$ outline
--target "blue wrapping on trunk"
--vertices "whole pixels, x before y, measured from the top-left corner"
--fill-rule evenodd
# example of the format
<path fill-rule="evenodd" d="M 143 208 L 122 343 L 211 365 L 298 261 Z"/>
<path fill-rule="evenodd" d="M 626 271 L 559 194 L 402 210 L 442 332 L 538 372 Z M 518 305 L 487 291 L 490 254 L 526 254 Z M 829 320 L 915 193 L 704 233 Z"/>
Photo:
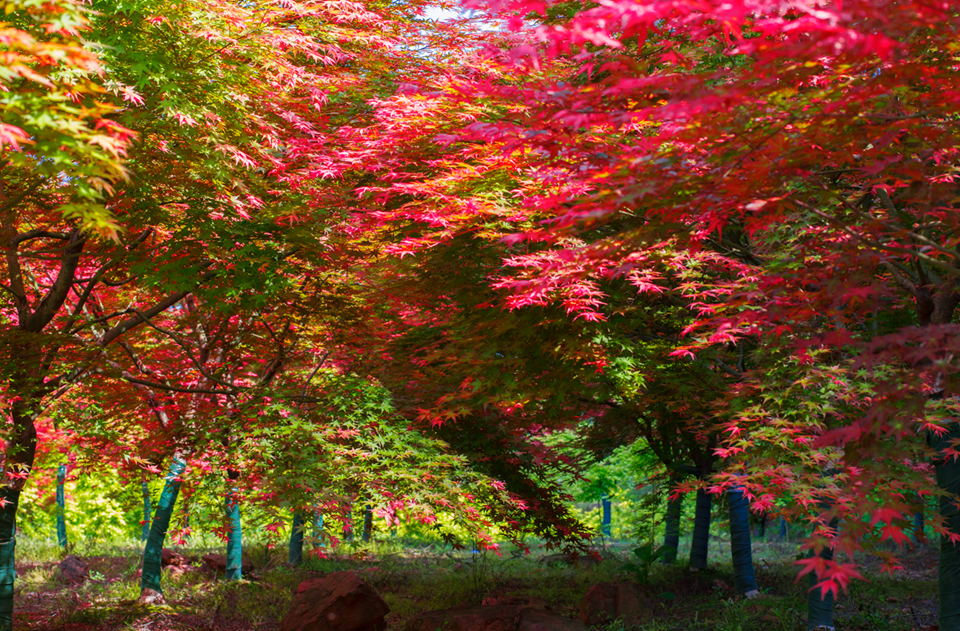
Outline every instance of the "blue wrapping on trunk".
<path fill-rule="evenodd" d="M 941 536 L 939 571 L 939 631 L 960 631 L 960 544 L 951 543 L 947 537 Z M 960 459 L 937 457 L 934 463 L 938 487 L 948 495 L 940 497 L 939 511 L 951 533 L 960 533 L 960 513 L 955 503 L 960 495 Z M 930 439 L 932 448 L 938 451 L 951 446 L 951 442 L 960 438 L 960 423 L 953 422 L 949 426 L 949 431 L 938 437 L 931 435 Z"/>
<path fill-rule="evenodd" d="M 151 589 L 162 594 L 161 581 L 161 561 L 162 549 L 179 492 L 181 482 L 179 477 L 185 471 L 186 465 L 182 459 L 174 458 L 165 482 L 164 488 L 159 499 L 144 550 L 141 584 L 141 589 Z"/>
<path fill-rule="evenodd" d="M 321 513 L 317 512 L 315 515 L 313 531 L 313 536 L 315 540 L 313 545 L 314 549 L 320 547 L 321 536 L 324 526 L 324 518 Z"/>
<path fill-rule="evenodd" d="M 671 564 L 676 561 L 680 535 L 680 521 L 682 513 L 682 503 L 683 495 L 668 501 L 665 523 L 665 534 L 663 548 L 662 563 L 667 564 Z"/>
<path fill-rule="evenodd" d="M 612 504 L 610 499 L 607 495 L 603 495 L 601 499 L 602 513 L 601 532 L 604 537 L 612 537 Z"/>
<path fill-rule="evenodd" d="M 141 540 L 146 541 L 149 535 L 152 517 L 151 496 L 148 482 L 145 479 L 142 483 L 143 511 L 143 522 Z"/>
<path fill-rule="evenodd" d="M 242 576 L 242 526 L 240 516 L 239 502 L 237 497 L 235 488 L 231 488 L 227 495 L 225 503 L 226 516 L 230 524 L 230 528 L 228 532 L 225 575 L 226 580 L 240 580 Z"/>
<path fill-rule="evenodd" d="M 736 592 L 742 594 L 758 589 L 752 559 L 751 536 L 749 522 L 749 502 L 742 489 L 734 488 L 727 492 L 729 508 L 731 547 L 734 575 L 734 581 Z"/>
<path fill-rule="evenodd" d="M 0 631 L 13 631 L 13 615 L 14 583 L 16 576 L 14 562 L 16 541 L 15 536 L 16 530 L 15 517 L 21 491 L 8 487 L 0 489 L 0 497 L 3 501 L 3 505 L 0 509 Z"/>
<path fill-rule="evenodd" d="M 292 520 L 291 533 L 288 546 L 288 561 L 290 565 L 298 566 L 302 563 L 304 533 L 304 521 L 301 513 L 295 513 Z"/>
<path fill-rule="evenodd" d="M 66 476 L 67 468 L 66 464 L 60 464 L 58 468 L 56 493 L 57 515 L 56 527 L 57 533 L 58 543 L 61 548 L 66 548 L 68 543 L 66 530 L 65 513 L 65 492 L 64 485 Z"/>
<path fill-rule="evenodd" d="M 819 581 L 815 573 L 811 573 L 808 580 L 809 590 L 807 595 L 808 607 L 808 616 L 807 627 L 808 631 L 819 627 L 833 628 L 834 600 L 832 591 L 824 594 L 820 588 L 813 589 Z M 820 552 L 820 557 L 827 560 L 833 560 L 833 548 L 826 547 Z M 835 519 L 830 522 L 830 527 L 835 529 L 838 523 Z"/>
<path fill-rule="evenodd" d="M 711 517 L 712 499 L 709 493 L 702 489 L 698 489 L 696 497 L 694 524 L 690 557 L 690 567 L 696 569 L 706 569 L 708 556 L 709 533 Z"/>

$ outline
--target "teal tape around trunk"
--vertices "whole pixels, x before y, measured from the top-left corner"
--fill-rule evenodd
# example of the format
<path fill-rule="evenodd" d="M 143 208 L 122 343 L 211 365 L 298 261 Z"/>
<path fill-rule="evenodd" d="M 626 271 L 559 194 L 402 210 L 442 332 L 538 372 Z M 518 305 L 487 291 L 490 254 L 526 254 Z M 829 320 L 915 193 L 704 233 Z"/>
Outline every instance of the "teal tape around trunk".
<path fill-rule="evenodd" d="M 710 523 L 711 519 L 712 499 L 710 494 L 703 489 L 698 489 L 696 497 L 694 525 L 690 558 L 690 567 L 696 569 L 703 569 L 707 567 Z"/>
<path fill-rule="evenodd" d="M 317 512 L 314 517 L 313 536 L 315 540 L 313 546 L 315 550 L 320 547 L 321 536 L 324 526 L 324 517 L 321 513 Z"/>
<path fill-rule="evenodd" d="M 0 492 L 4 504 L 0 511 L 0 631 L 13 631 L 13 621 L 14 582 L 16 577 L 14 562 L 15 554 L 15 535 L 16 531 L 15 518 L 20 495 L 20 491 L 10 488 L 3 488 Z"/>
<path fill-rule="evenodd" d="M 67 470 L 67 464 L 60 464 L 58 468 L 56 493 L 57 515 L 56 526 L 58 543 L 61 548 L 66 548 L 68 543 L 66 530 L 65 511 L 65 491 L 64 486 Z"/>
<path fill-rule="evenodd" d="M 142 484 L 143 512 L 143 522 L 141 540 L 146 541 L 149 535 L 151 524 L 151 520 L 152 512 L 150 491 L 148 482 L 144 480 Z"/>
<path fill-rule="evenodd" d="M 736 488 L 728 491 L 727 495 L 729 507 L 731 551 L 734 573 L 734 584 L 737 594 L 743 594 L 758 590 L 752 558 L 751 538 L 749 520 L 749 502 L 742 489 Z"/>
<path fill-rule="evenodd" d="M 144 550 L 141 585 L 141 589 L 151 589 L 162 593 L 161 582 L 161 557 L 164 541 L 166 536 L 181 484 L 179 477 L 185 470 L 186 465 L 184 461 L 178 458 L 174 458 L 167 476 L 163 490 L 157 504 Z"/>
<path fill-rule="evenodd" d="M 604 494 L 601 499 L 602 514 L 601 529 L 601 534 L 605 537 L 612 537 L 612 503 L 608 495 Z"/>
<path fill-rule="evenodd" d="M 676 561 L 679 544 L 680 534 L 680 523 L 682 511 L 682 504 L 683 496 L 679 495 L 676 499 L 668 501 L 665 523 L 665 532 L 662 558 L 662 563 L 667 564 L 671 564 Z"/>
<path fill-rule="evenodd" d="M 236 494 L 236 489 L 231 489 L 228 493 L 225 505 L 226 513 L 230 526 L 228 534 L 225 576 L 226 580 L 240 580 L 242 576 L 242 528 L 239 504 Z"/>
<path fill-rule="evenodd" d="M 364 508 L 363 519 L 362 542 L 369 542 L 371 538 L 373 526 L 373 514 L 372 509 L 368 504 Z"/>
<path fill-rule="evenodd" d="M 302 564 L 304 532 L 304 521 L 300 512 L 293 515 L 290 538 L 288 546 L 288 564 L 296 566 Z"/>
<path fill-rule="evenodd" d="M 947 537 L 941 536 L 939 570 L 939 631 L 960 631 L 960 544 L 951 543 Z M 960 494 L 960 459 L 938 457 L 935 461 L 935 470 L 938 487 L 948 495 L 940 497 L 939 510 L 940 514 L 944 519 L 946 528 L 952 533 L 960 533 L 960 513 L 955 504 Z M 960 439 L 960 423 L 954 422 L 949 425 L 949 431 L 939 437 L 931 436 L 931 445 L 937 452 L 950 446 L 952 440 Z"/>

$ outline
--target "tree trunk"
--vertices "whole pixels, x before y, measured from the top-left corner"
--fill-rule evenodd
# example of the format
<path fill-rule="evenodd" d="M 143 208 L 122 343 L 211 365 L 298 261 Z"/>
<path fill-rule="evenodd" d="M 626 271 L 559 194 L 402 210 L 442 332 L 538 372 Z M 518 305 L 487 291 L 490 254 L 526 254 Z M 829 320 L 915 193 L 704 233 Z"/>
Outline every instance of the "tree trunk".
<path fill-rule="evenodd" d="M 321 537 L 324 526 L 324 517 L 320 512 L 315 512 L 313 530 L 313 536 L 314 540 L 313 547 L 315 549 L 321 547 L 320 540 L 321 542 Z"/>
<path fill-rule="evenodd" d="M 690 567 L 695 570 L 705 569 L 707 567 L 708 555 L 709 533 L 711 517 L 712 499 L 710 494 L 704 489 L 698 489 L 696 496 L 695 515 L 690 560 Z"/>
<path fill-rule="evenodd" d="M 68 543 L 66 530 L 65 513 L 65 491 L 64 486 L 67 469 L 66 464 L 60 464 L 58 468 L 57 479 L 56 497 L 57 511 L 57 522 L 56 527 L 59 547 L 66 549 Z"/>
<path fill-rule="evenodd" d="M 372 536 L 373 522 L 373 516 L 372 509 L 368 504 L 364 508 L 362 539 L 363 542 L 369 542 Z"/>
<path fill-rule="evenodd" d="M 834 612 L 834 598 L 832 592 L 823 593 L 822 589 L 813 587 L 819 582 L 815 572 L 811 572 L 808 581 L 809 589 L 807 597 L 808 605 L 808 618 L 807 627 L 808 631 L 816 629 L 833 630 L 834 626 L 833 616 Z M 832 548 L 826 547 L 820 552 L 820 557 L 828 561 L 833 559 L 834 554 Z M 835 529 L 838 523 L 835 519 L 830 522 L 830 527 Z"/>
<path fill-rule="evenodd" d="M 146 603 L 163 601 L 161 583 L 161 558 L 164 541 L 166 536 L 181 484 L 180 476 L 185 470 L 186 464 L 179 456 L 175 456 L 172 463 L 161 495 L 158 502 L 144 550 L 140 601 Z"/>
<path fill-rule="evenodd" d="M 19 399 L 12 404 L 10 409 L 13 426 L 8 436 L 5 460 L 3 464 L 4 479 L 12 479 L 6 474 L 13 473 L 17 474 L 9 485 L 0 487 L 0 545 L 0 631 L 12 631 L 13 625 L 12 617 L 14 601 L 16 514 L 21 492 L 34 463 L 37 445 L 37 433 L 31 410 L 39 409 L 40 401 L 28 393 L 19 395 Z M 18 349 L 16 357 L 31 357 L 25 353 L 34 351 L 29 349 Z M 22 391 L 15 386 L 8 391 L 15 396 Z"/>
<path fill-rule="evenodd" d="M 152 515 L 151 498 L 149 486 L 145 472 L 142 475 L 142 483 L 143 513 L 141 541 L 146 541 L 149 535 Z"/>
<path fill-rule="evenodd" d="M 925 507 L 925 500 L 921 495 L 917 494 L 917 508 L 914 514 L 912 535 L 915 542 L 921 542 L 924 538 L 924 533 L 925 517 L 924 513 Z"/>
<path fill-rule="evenodd" d="M 680 524 L 682 512 L 682 504 L 683 496 L 681 495 L 674 499 L 668 500 L 665 522 L 665 534 L 663 548 L 663 553 L 661 558 L 663 564 L 673 564 L 676 560 L 679 546 L 680 528 Z"/>
<path fill-rule="evenodd" d="M 602 513 L 601 533 L 605 537 L 611 538 L 612 534 L 612 506 L 611 501 L 608 495 L 604 494 L 601 499 Z"/>
<path fill-rule="evenodd" d="M 20 495 L 20 489 L 8 487 L 0 487 L 0 496 L 3 500 L 3 505 L 0 509 L 0 631 L 13 631 L 13 612 L 15 569 L 14 565 L 16 537 L 15 517 Z"/>
<path fill-rule="evenodd" d="M 788 533 L 787 523 L 784 517 L 780 517 L 780 522 L 779 541 L 783 541 L 787 539 Z"/>
<path fill-rule="evenodd" d="M 736 592 L 751 598 L 759 595 L 752 558 L 751 538 L 749 520 L 749 502 L 742 489 L 736 488 L 728 491 L 731 545 L 731 551 L 734 573 L 734 583 Z"/>
<path fill-rule="evenodd" d="M 225 576 L 226 580 L 240 580 L 242 576 L 242 526 L 240 516 L 239 502 L 236 493 L 236 488 L 232 486 L 228 492 L 225 505 L 227 518 L 230 523 L 230 528 L 228 533 Z"/>
<path fill-rule="evenodd" d="M 946 536 L 941 536 L 939 571 L 939 631 L 960 631 L 960 544 L 952 543 Z M 940 500 L 939 511 L 944 520 L 945 527 L 953 534 L 960 534 L 960 513 L 955 504 L 960 493 L 960 460 L 949 457 L 938 457 L 934 460 L 937 483 L 940 489 L 946 493 Z M 931 445 L 937 452 L 951 446 L 951 441 L 960 439 L 960 423 L 950 423 L 948 432 L 939 437 L 931 436 Z"/>
<path fill-rule="evenodd" d="M 294 566 L 298 566 L 302 563 L 303 551 L 304 529 L 304 521 L 301 513 L 294 513 L 292 522 L 291 531 L 288 547 L 288 563 Z"/>
<path fill-rule="evenodd" d="M 810 590 L 808 594 L 808 620 L 807 627 L 808 631 L 816 629 L 834 629 L 833 615 L 834 607 L 834 600 L 832 592 L 825 593 L 819 588 L 813 588 L 819 581 L 814 572 L 809 575 L 808 585 Z M 827 560 L 833 560 L 833 549 L 826 547 L 819 556 Z"/>
<path fill-rule="evenodd" d="M 343 541 L 346 542 L 351 542 L 353 539 L 353 527 L 352 523 L 353 519 L 353 505 L 348 505 L 346 513 L 347 518 L 343 525 L 342 529 Z"/>

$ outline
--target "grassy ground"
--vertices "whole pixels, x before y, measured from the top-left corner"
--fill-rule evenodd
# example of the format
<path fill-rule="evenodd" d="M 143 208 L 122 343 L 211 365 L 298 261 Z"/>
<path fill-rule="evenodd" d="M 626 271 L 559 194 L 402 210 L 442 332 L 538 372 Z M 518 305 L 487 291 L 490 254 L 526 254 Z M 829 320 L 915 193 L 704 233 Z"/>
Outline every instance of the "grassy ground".
<path fill-rule="evenodd" d="M 286 567 L 286 550 L 250 549 L 245 552 L 257 568 L 248 580 L 232 583 L 216 580 L 198 570 L 183 573 L 163 572 L 167 605 L 144 607 L 135 603 L 139 592 L 139 548 L 134 545 L 73 550 L 91 565 L 91 581 L 77 587 L 64 585 L 56 565 L 61 554 L 54 545 L 18 540 L 16 628 L 34 631 L 70 630 L 215 631 L 276 630 L 290 603 L 296 586 L 305 579 L 336 571 L 354 570 L 377 589 L 390 607 L 389 630 L 402 630 L 404 620 L 417 613 L 500 596 L 534 596 L 561 613 L 576 617 L 579 601 L 590 586 L 598 582 L 630 580 L 631 575 L 621 569 L 628 556 L 629 544 L 608 544 L 604 562 L 590 569 L 538 564 L 540 554 L 515 556 L 505 549 L 502 556 L 456 553 L 437 547 L 405 547 L 390 541 L 343 551 L 327 559 L 309 559 L 299 568 Z M 805 580 L 795 585 L 795 545 L 759 542 L 753 547 L 762 597 L 748 602 L 733 595 L 728 542 L 718 538 L 711 541 L 711 569 L 693 574 L 683 566 L 654 566 L 651 577 L 652 616 L 639 630 L 791 631 L 805 629 Z M 924 546 L 904 554 L 906 569 L 893 577 L 879 576 L 869 559 L 863 560 L 869 582 L 856 584 L 837 602 L 836 619 L 838 630 L 923 630 L 937 623 L 936 552 Z M 626 631 L 622 623 L 613 622 L 601 631 Z M 210 549 L 188 548 L 179 552 L 201 555 Z"/>

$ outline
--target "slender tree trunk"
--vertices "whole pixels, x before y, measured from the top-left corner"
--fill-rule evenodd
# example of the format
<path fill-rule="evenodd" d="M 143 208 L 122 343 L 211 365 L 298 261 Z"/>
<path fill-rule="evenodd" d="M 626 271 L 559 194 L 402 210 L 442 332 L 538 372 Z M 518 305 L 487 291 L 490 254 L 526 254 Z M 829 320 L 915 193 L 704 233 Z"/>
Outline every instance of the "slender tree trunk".
<path fill-rule="evenodd" d="M 227 518 L 230 524 L 230 528 L 228 533 L 225 575 L 226 580 L 240 580 L 242 576 L 242 527 L 240 515 L 239 501 L 233 481 L 240 476 L 236 472 L 230 471 L 230 488 L 227 494 L 225 505 Z"/>
<path fill-rule="evenodd" d="M 65 549 L 68 544 L 66 529 L 65 512 L 65 492 L 64 485 L 66 476 L 67 468 L 66 464 L 60 464 L 58 468 L 57 479 L 56 499 L 57 507 L 57 524 L 56 524 L 58 543 L 60 547 Z"/>
<path fill-rule="evenodd" d="M 163 601 L 163 594 L 161 586 L 161 557 L 164 542 L 179 492 L 181 484 L 180 476 L 185 472 L 186 464 L 179 456 L 174 456 L 163 490 L 158 502 L 144 550 L 140 601 L 146 603 Z"/>
<path fill-rule="evenodd" d="M 303 551 L 304 529 L 304 521 L 301 513 L 294 513 L 292 521 L 291 532 L 288 547 L 288 563 L 294 566 L 298 566 L 302 563 Z"/>
<path fill-rule="evenodd" d="M 320 540 L 321 542 L 321 537 L 324 526 L 324 515 L 318 512 L 314 512 L 313 536 L 314 540 L 313 547 L 315 549 L 321 547 Z"/>
<path fill-rule="evenodd" d="M 925 507 L 925 500 L 921 495 L 917 494 L 917 509 L 914 514 L 913 525 L 913 538 L 915 542 L 921 542 L 924 538 L 924 533 L 925 517 L 924 513 Z"/>
<path fill-rule="evenodd" d="M 362 538 L 362 542 L 369 542 L 372 536 L 373 522 L 373 516 L 372 509 L 369 505 L 365 505 L 364 510 Z"/>
<path fill-rule="evenodd" d="M 678 551 L 680 534 L 680 524 L 682 512 L 682 504 L 683 496 L 681 495 L 674 499 L 668 500 L 665 524 L 664 550 L 661 558 L 663 564 L 673 564 L 676 560 Z"/>
<path fill-rule="evenodd" d="M 142 480 L 141 485 L 142 489 L 143 509 L 142 531 L 141 538 L 142 541 L 146 541 L 149 535 L 152 515 L 151 498 L 149 485 L 146 476 L 145 471 L 142 475 Z"/>
<path fill-rule="evenodd" d="M 15 570 L 14 564 L 15 552 L 15 538 L 16 532 L 15 517 L 20 495 L 20 489 L 8 487 L 0 487 L 0 496 L 3 500 L 3 505 L 0 509 L 0 631 L 13 631 L 13 613 Z"/>
<path fill-rule="evenodd" d="M 728 491 L 727 495 L 729 506 L 731 550 L 734 572 L 734 579 L 735 589 L 738 594 L 744 594 L 749 598 L 758 596 L 759 592 L 752 560 L 751 537 L 749 522 L 749 502 L 742 489 L 736 488 Z"/>
<path fill-rule="evenodd" d="M 950 541 L 948 537 L 941 536 L 939 571 L 939 631 L 960 631 L 960 545 Z M 939 511 L 944 520 L 946 528 L 953 534 L 960 534 L 960 512 L 955 504 L 960 493 L 960 460 L 949 457 L 938 456 L 934 462 L 937 482 L 940 489 L 947 494 L 940 498 Z M 940 437 L 930 436 L 931 445 L 937 452 L 951 446 L 951 442 L 960 438 L 960 423 L 955 422 L 950 424 L 949 431 Z"/>
<path fill-rule="evenodd" d="M 25 475 L 33 468 L 37 445 L 37 434 L 32 410 L 39 409 L 41 401 L 28 392 L 19 396 L 10 408 L 13 425 L 9 434 L 3 468 L 3 474 L 14 472 L 18 474 L 8 486 L 0 486 L 0 549 L 0 631 L 13 631 L 14 582 L 15 576 L 16 513 L 22 489 L 27 480 Z M 29 347 L 15 350 L 12 357 L 31 357 L 35 350 Z M 22 392 L 15 383 L 9 392 L 15 396 Z M 3 479 L 11 479 L 5 475 Z"/>
<path fill-rule="evenodd" d="M 343 541 L 348 542 L 353 541 L 353 505 L 349 505 L 346 512 L 347 516 L 347 520 L 344 522 L 342 530 Z"/>
<path fill-rule="evenodd" d="M 707 568 L 710 523 L 711 519 L 712 497 L 705 489 L 698 489 L 696 497 L 694 525 L 690 558 L 690 567 L 695 570 Z"/>
<path fill-rule="evenodd" d="M 780 523 L 779 538 L 778 536 L 779 541 L 783 541 L 787 539 L 788 533 L 787 523 L 784 517 L 780 517 Z"/>
<path fill-rule="evenodd" d="M 808 584 L 809 588 L 807 597 L 808 605 L 808 618 L 807 627 L 808 631 L 816 629 L 829 630 L 834 630 L 834 598 L 832 592 L 823 593 L 822 588 L 813 588 L 819 581 L 814 571 L 809 576 Z M 820 552 L 820 557 L 828 561 L 833 559 L 834 553 L 832 548 L 826 547 Z M 836 528 L 838 524 L 837 520 L 831 520 L 830 528 Z"/>
<path fill-rule="evenodd" d="M 819 581 L 814 573 L 810 573 L 808 582 L 809 590 L 807 597 L 808 603 L 808 620 L 807 627 L 808 631 L 816 629 L 834 629 L 833 615 L 834 609 L 834 600 L 832 592 L 822 593 L 821 588 L 813 588 Z M 830 548 L 825 548 L 819 556 L 827 560 L 832 560 L 834 551 Z"/>
<path fill-rule="evenodd" d="M 762 513 L 759 518 L 758 529 L 758 538 L 765 539 L 766 535 L 766 529 L 768 518 L 767 513 Z"/>
<path fill-rule="evenodd" d="M 601 498 L 602 514 L 601 532 L 604 537 L 610 538 L 612 535 L 612 504 L 608 495 L 604 494 Z"/>

